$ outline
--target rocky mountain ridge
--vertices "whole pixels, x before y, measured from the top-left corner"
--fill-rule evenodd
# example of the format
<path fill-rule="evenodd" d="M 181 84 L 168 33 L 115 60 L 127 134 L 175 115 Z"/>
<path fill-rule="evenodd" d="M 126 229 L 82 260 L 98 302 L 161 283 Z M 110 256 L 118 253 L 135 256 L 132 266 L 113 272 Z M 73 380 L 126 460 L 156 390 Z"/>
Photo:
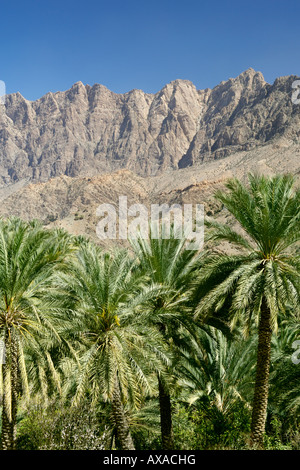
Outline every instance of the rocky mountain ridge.
<path fill-rule="evenodd" d="M 0 186 L 33 182 L 43 182 L 61 175 L 76 177 L 107 173 L 122 169 L 127 169 L 141 176 L 159 175 L 171 170 L 185 168 L 199 163 L 222 159 L 237 152 L 247 151 L 284 138 L 298 144 L 300 140 L 300 106 L 292 103 L 292 83 L 296 80 L 296 76 L 278 78 L 273 85 L 266 83 L 261 73 L 250 69 L 235 78 L 222 82 L 213 89 L 199 90 L 188 80 L 176 80 L 168 84 L 156 94 L 147 94 L 140 90 L 133 90 L 124 94 L 117 94 L 98 84 L 85 86 L 80 82 L 74 84 L 70 90 L 47 94 L 38 100 L 31 102 L 22 97 L 20 93 L 8 95 L 0 113 Z"/>

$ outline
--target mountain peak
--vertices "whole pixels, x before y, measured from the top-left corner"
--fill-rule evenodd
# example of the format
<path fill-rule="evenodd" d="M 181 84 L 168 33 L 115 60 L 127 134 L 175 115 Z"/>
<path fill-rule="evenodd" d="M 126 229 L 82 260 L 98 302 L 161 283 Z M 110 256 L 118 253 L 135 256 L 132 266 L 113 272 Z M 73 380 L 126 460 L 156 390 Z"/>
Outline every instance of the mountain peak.
<path fill-rule="evenodd" d="M 141 89 L 118 95 L 101 84 L 85 85 L 79 80 L 67 91 L 47 95 L 36 102 L 27 102 L 20 94 L 8 95 L 0 129 L 0 177 L 3 185 L 27 180 L 34 181 L 44 181 L 60 175 L 74 176 L 88 176 L 123 169 L 127 169 L 143 176 L 158 174 L 167 170 L 181 168 L 205 161 L 212 161 L 224 158 L 236 152 L 250 150 L 287 135 L 291 141 L 299 138 L 300 118 L 300 106 L 291 106 L 291 77 L 281 77 L 276 86 L 267 85 L 261 73 L 249 68 L 236 77 L 223 82 L 211 90 L 198 90 L 190 80 L 174 79 L 155 94 L 146 94 Z"/>

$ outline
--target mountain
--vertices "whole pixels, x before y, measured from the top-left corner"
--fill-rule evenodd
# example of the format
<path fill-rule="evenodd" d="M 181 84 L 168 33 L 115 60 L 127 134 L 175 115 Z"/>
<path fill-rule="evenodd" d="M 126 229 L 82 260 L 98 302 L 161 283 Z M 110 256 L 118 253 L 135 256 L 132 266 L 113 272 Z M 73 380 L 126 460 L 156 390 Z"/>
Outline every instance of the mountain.
<path fill-rule="evenodd" d="M 0 210 L 0 215 L 6 217 L 13 214 L 26 220 L 39 219 L 48 227 L 61 227 L 76 235 L 85 235 L 99 243 L 96 228 L 100 218 L 97 214 L 98 205 L 107 203 L 111 204 L 118 210 L 119 196 L 128 196 L 128 206 L 137 203 L 144 204 L 149 211 L 151 204 L 181 204 L 204 204 L 205 215 L 212 216 L 221 221 L 232 223 L 229 216 L 214 198 L 215 190 L 222 188 L 227 179 L 234 176 L 245 182 L 249 172 L 270 175 L 278 172 L 295 174 L 299 185 L 300 181 L 300 147 L 293 143 L 288 139 L 282 138 L 279 143 L 270 143 L 252 150 L 237 152 L 221 160 L 212 160 L 201 163 L 197 163 L 190 167 L 165 172 L 155 176 L 141 176 L 126 169 L 100 175 L 71 177 L 64 175 L 52 178 L 45 182 L 15 185 L 10 191 L 4 188 L 0 194 L 1 201 Z M 117 240 L 112 243 L 115 243 L 125 244 Z M 107 245 L 110 241 L 101 243 Z"/>
<path fill-rule="evenodd" d="M 171 170 L 185 168 L 199 163 L 222 159 L 237 152 L 247 151 L 284 138 L 296 145 L 300 142 L 300 106 L 292 103 L 292 84 L 296 76 L 278 78 L 273 85 L 266 83 L 261 73 L 250 69 L 235 78 L 222 82 L 213 89 L 199 90 L 188 80 L 176 80 L 168 84 L 156 94 L 147 94 L 140 90 L 133 90 L 124 94 L 117 94 L 98 84 L 85 86 L 80 82 L 74 84 L 70 90 L 48 94 L 33 102 L 27 100 L 18 93 L 8 95 L 0 113 L 0 184 L 2 188 L 15 184 L 23 185 L 29 182 L 43 182 L 62 175 L 71 177 L 90 176 L 126 169 L 142 176 L 159 175 Z"/>
<path fill-rule="evenodd" d="M 49 93 L 36 102 L 28 102 L 19 93 L 6 96 L 6 104 L 0 110 L 0 216 L 16 215 L 26 220 L 39 218 L 48 227 L 56 226 L 64 228 L 72 233 L 86 235 L 98 242 L 96 227 L 99 220 L 96 211 L 99 204 L 110 203 L 117 208 L 120 196 L 127 196 L 129 205 L 142 202 L 149 210 L 151 204 L 204 204 L 206 214 L 215 216 L 219 220 L 232 222 L 213 197 L 214 191 L 222 187 L 228 178 L 234 176 L 245 181 L 250 171 L 270 175 L 276 173 L 294 173 L 300 179 L 300 106 L 292 103 L 292 86 L 295 76 L 277 78 L 273 85 L 266 83 L 261 73 L 249 69 L 236 78 L 221 83 L 213 89 L 199 90 L 189 81 L 177 80 L 168 84 L 159 92 L 153 95 L 137 90 L 117 95 L 101 85 L 85 86 L 80 82 L 65 92 Z"/>

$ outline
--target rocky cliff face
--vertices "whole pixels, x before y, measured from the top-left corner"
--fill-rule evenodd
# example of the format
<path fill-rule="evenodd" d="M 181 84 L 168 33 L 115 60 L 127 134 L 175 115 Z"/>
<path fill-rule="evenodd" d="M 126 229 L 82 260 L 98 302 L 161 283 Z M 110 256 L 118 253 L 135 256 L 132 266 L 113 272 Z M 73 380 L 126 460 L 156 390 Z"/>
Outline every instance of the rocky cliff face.
<path fill-rule="evenodd" d="M 300 106 L 291 103 L 293 76 L 279 78 L 271 85 L 265 82 L 262 74 L 250 69 L 235 78 L 221 83 L 213 89 L 199 90 L 189 81 L 177 80 L 168 84 L 156 94 L 147 94 L 137 89 L 124 94 L 115 94 L 102 85 L 84 86 L 80 81 L 67 91 L 47 94 L 35 102 L 26 101 L 19 93 L 7 95 L 6 104 L 0 108 L 0 186 L 23 181 L 40 182 L 62 175 L 73 177 L 86 176 L 126 169 L 143 176 L 162 174 L 169 169 L 184 168 L 198 163 L 223 158 L 238 151 L 250 150 L 281 137 L 296 141 L 300 136 Z"/>
<path fill-rule="evenodd" d="M 283 136 L 297 139 L 300 135 L 300 106 L 292 104 L 292 84 L 296 77 L 283 77 L 276 80 L 272 86 L 265 82 L 262 75 L 250 69 L 235 79 L 224 82 L 212 90 L 208 98 L 206 111 L 201 121 L 201 127 L 195 135 L 188 150 L 179 163 L 180 168 L 194 163 L 212 158 L 216 159 L 225 157 L 237 151 L 249 150 L 272 140 Z"/>

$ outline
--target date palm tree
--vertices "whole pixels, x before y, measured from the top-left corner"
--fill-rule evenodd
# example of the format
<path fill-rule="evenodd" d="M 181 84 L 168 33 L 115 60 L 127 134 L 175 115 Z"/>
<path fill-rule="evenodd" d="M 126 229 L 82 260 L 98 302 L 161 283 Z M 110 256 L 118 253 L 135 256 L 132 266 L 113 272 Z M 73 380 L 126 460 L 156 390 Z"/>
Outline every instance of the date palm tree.
<path fill-rule="evenodd" d="M 285 319 L 281 322 L 279 334 L 273 338 L 272 347 L 272 360 L 270 372 L 270 404 L 272 408 L 272 413 L 280 418 L 282 425 L 281 431 L 283 440 L 287 443 L 291 441 L 294 435 L 300 434 L 300 402 L 299 389 L 300 371 L 298 359 L 299 353 L 300 337 L 299 333 L 300 329 L 299 320 L 287 320 Z M 295 347 L 299 349 L 295 355 Z"/>
<path fill-rule="evenodd" d="M 131 244 L 139 262 L 141 271 L 146 275 L 149 286 L 161 286 L 162 290 L 158 291 L 149 298 L 147 308 L 144 312 L 145 322 L 148 326 L 154 327 L 163 335 L 165 343 L 169 345 L 174 354 L 174 362 L 176 362 L 176 348 L 184 339 L 183 331 L 191 331 L 194 326 L 193 316 L 188 311 L 189 290 L 196 275 L 200 257 L 197 251 L 185 249 L 187 242 L 184 237 L 179 237 L 172 227 L 167 237 L 166 228 L 162 223 L 159 236 L 150 236 L 149 240 L 141 237 L 131 240 Z M 174 449 L 171 398 L 170 387 L 167 379 L 168 373 L 158 373 L 158 385 L 161 425 L 161 436 L 163 449 L 168 450 Z"/>
<path fill-rule="evenodd" d="M 279 315 L 298 315 L 300 303 L 300 262 L 293 249 L 300 238 L 300 191 L 294 189 L 294 178 L 289 175 L 269 177 L 249 175 L 249 186 L 244 185 L 236 179 L 231 179 L 226 185 L 228 191 L 218 191 L 215 196 L 233 216 L 239 228 L 235 229 L 229 225 L 225 225 L 212 221 L 206 221 L 209 231 L 207 240 L 228 242 L 240 251 L 235 254 L 226 254 L 222 252 L 210 252 L 202 267 L 198 293 L 199 303 L 196 310 L 196 316 L 217 315 L 226 308 L 233 321 L 242 322 L 246 328 L 252 325 L 254 320 L 258 325 L 258 341 L 256 375 L 253 403 L 251 433 L 253 446 L 262 447 L 267 412 L 271 343 L 272 333 L 277 330 Z"/>
<path fill-rule="evenodd" d="M 253 346 L 257 341 L 253 336 L 246 341 L 242 339 L 237 329 L 233 338 L 226 337 L 221 331 L 211 327 L 207 327 L 206 332 L 203 328 L 198 331 L 197 337 L 191 339 L 191 347 L 182 351 L 180 363 L 180 381 L 186 401 L 191 405 L 196 404 L 202 406 L 207 416 L 214 424 L 215 432 L 221 434 L 226 427 L 226 423 L 231 420 L 238 406 L 243 406 L 245 411 L 249 411 L 252 395 L 252 386 L 254 381 L 255 363 L 255 350 Z"/>
<path fill-rule="evenodd" d="M 75 394 L 72 402 L 74 407 L 78 404 L 85 393 L 89 393 L 94 403 L 101 399 L 110 403 L 113 418 L 117 447 L 123 450 L 131 450 L 135 448 L 130 429 L 130 420 L 126 410 L 126 404 L 130 404 L 138 408 L 139 402 L 144 393 L 152 393 L 151 375 L 154 369 L 159 370 L 161 360 L 167 360 L 158 332 L 137 321 L 139 317 L 134 314 L 135 310 L 147 298 L 141 276 L 137 275 L 135 259 L 129 257 L 127 251 L 103 252 L 95 245 L 90 243 L 81 245 L 76 259 L 70 266 L 70 271 L 61 277 L 65 287 L 66 296 L 73 302 L 73 314 L 65 325 L 64 336 L 69 339 L 73 338 L 73 344 L 81 348 L 80 367 L 78 374 Z"/>
<path fill-rule="evenodd" d="M 29 387 L 24 352 L 31 344 L 36 343 L 36 338 L 47 331 L 48 338 L 58 337 L 55 326 L 55 310 L 51 303 L 50 292 L 55 271 L 65 263 L 65 258 L 71 249 L 69 237 L 62 231 L 44 231 L 36 222 L 26 223 L 16 218 L 5 220 L 0 220 L 0 338 L 3 342 L 5 356 L 1 366 L 2 425 L 1 434 L 1 446 L 3 450 L 11 450 L 15 448 L 17 414 L 19 397 L 22 392 L 29 394 Z M 43 298 L 47 291 L 48 301 Z M 52 358 L 48 357 L 50 363 Z"/>

